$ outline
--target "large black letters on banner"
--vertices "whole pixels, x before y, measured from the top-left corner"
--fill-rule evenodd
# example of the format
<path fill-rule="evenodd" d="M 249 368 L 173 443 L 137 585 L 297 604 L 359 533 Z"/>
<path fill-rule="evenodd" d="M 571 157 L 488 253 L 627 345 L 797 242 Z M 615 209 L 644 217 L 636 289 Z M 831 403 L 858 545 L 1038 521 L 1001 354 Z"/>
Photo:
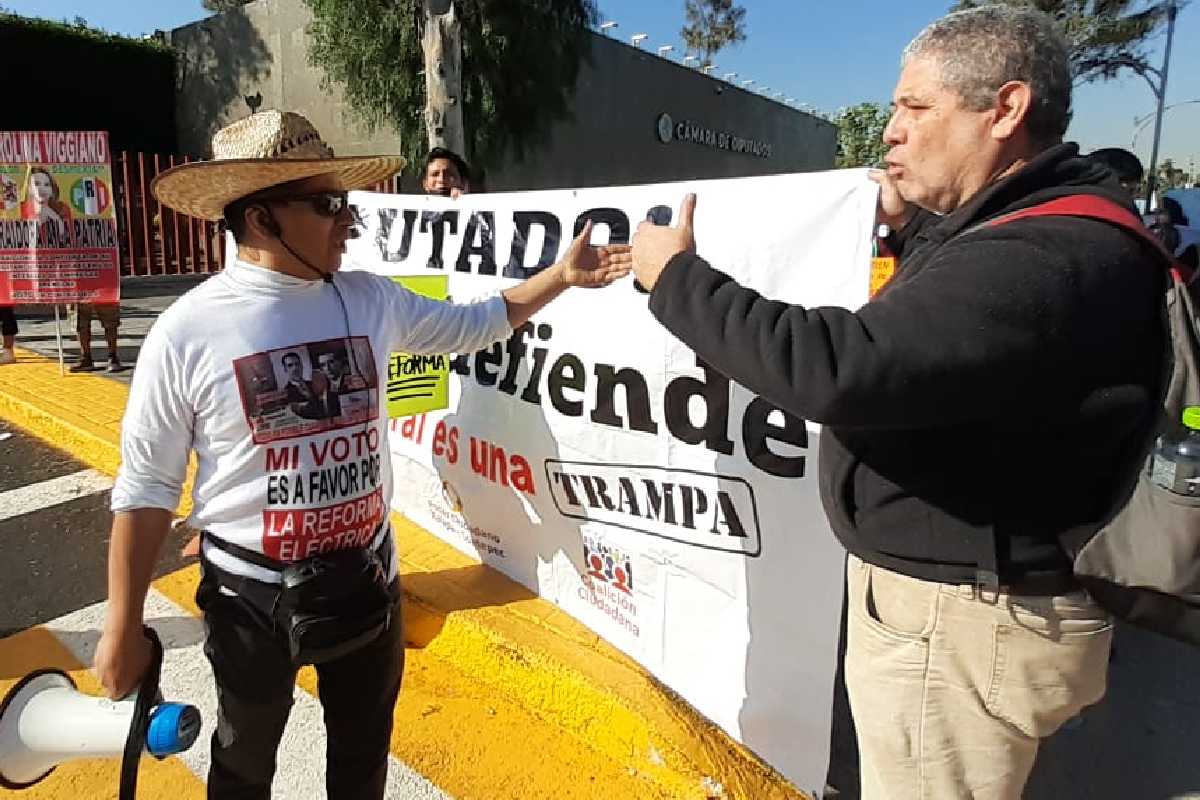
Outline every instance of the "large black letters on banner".
<path fill-rule="evenodd" d="M 699 444 L 703 442 L 708 449 L 728 455 L 734 454 L 734 445 L 727 435 L 729 415 L 729 396 L 730 382 L 697 356 L 696 363 L 704 372 L 704 380 L 683 376 L 675 379 L 667 386 L 664 399 L 664 409 L 668 428 L 675 437 L 689 444 Z M 698 427 L 692 423 L 688 411 L 689 399 L 694 396 L 702 397 L 705 405 L 705 419 L 703 425 Z"/>
<path fill-rule="evenodd" d="M 389 245 L 392 227 L 399 212 L 397 208 L 378 209 L 378 215 L 380 224 L 376 239 L 376 243 L 379 248 L 382 260 L 389 262 L 399 262 L 407 259 L 411 250 L 417 211 L 408 209 L 403 211 L 404 229 L 399 249 L 395 251 L 389 251 Z"/>
<path fill-rule="evenodd" d="M 456 271 L 471 273 L 471 256 L 481 257 L 476 274 L 494 276 L 497 270 L 494 238 L 495 224 L 495 213 L 490 211 L 478 211 L 471 214 L 464 233 L 460 252 L 456 264 Z M 476 243 L 477 236 L 480 240 Z"/>
<path fill-rule="evenodd" d="M 513 214 L 514 230 L 510 258 L 504 270 L 504 277 L 525 279 L 552 265 L 556 258 L 560 246 L 561 224 L 557 216 L 548 212 L 540 211 L 518 211 Z M 525 266 L 526 251 L 533 225 L 541 226 L 545 233 L 541 252 L 536 263 L 530 267 Z"/>
<path fill-rule="evenodd" d="M 428 231 L 432 231 L 432 243 L 431 254 L 427 264 L 428 269 L 444 269 L 443 253 L 445 236 L 445 229 L 448 225 L 451 234 L 457 234 L 459 211 L 444 211 L 434 212 L 426 211 L 421 214 L 420 232 L 424 233 Z"/>
<path fill-rule="evenodd" d="M 631 229 L 629 219 L 622 210 L 615 208 L 596 208 L 582 212 L 576 220 L 574 226 L 573 238 L 579 236 L 588 220 L 592 221 L 594 225 L 606 225 L 609 230 L 608 244 L 629 244 Z"/>
<path fill-rule="evenodd" d="M 782 456 L 772 451 L 766 443 L 769 438 L 797 447 L 807 448 L 808 442 L 806 422 L 761 398 L 755 398 L 748 407 L 743 418 L 743 442 L 748 460 L 757 468 L 772 475 L 788 478 L 799 478 L 805 475 L 805 456 Z M 768 418 L 775 411 L 779 411 L 785 421 L 782 427 L 771 423 Z"/>
<path fill-rule="evenodd" d="M 630 368 L 615 369 L 612 365 L 596 364 L 595 371 L 598 383 L 596 391 L 596 404 L 590 418 L 594 422 L 614 427 L 623 427 L 623 420 L 615 413 L 615 389 L 619 385 L 624 387 L 630 429 L 650 433 L 657 433 L 658 427 L 652 418 L 646 378 L 637 370 Z"/>

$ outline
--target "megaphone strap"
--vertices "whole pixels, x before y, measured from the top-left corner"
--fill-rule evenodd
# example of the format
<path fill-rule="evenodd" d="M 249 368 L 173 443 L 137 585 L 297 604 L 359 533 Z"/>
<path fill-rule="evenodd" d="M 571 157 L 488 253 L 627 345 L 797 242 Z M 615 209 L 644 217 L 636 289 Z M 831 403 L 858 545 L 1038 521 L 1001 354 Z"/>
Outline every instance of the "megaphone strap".
<path fill-rule="evenodd" d="M 148 670 L 139 687 L 134 712 L 125 744 L 121 768 L 119 800 L 135 800 L 140 760 L 142 753 L 145 748 L 146 736 L 151 710 L 159 701 L 159 688 L 163 654 L 163 648 L 160 640 L 154 629 L 143 625 L 143 633 L 152 645 L 152 659 Z"/>

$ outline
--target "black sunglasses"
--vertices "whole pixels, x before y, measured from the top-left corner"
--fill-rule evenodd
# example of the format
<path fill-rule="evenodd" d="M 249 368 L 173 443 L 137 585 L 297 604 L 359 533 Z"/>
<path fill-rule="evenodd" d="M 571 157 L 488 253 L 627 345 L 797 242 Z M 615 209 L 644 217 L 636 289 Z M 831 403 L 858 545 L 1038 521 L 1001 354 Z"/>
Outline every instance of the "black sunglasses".
<path fill-rule="evenodd" d="M 307 203 L 315 213 L 323 217 L 335 217 L 348 207 L 348 192 L 344 191 L 339 192 L 330 191 L 309 194 L 295 195 L 267 196 L 258 199 L 264 202 L 278 202 L 282 203 L 301 202 Z"/>

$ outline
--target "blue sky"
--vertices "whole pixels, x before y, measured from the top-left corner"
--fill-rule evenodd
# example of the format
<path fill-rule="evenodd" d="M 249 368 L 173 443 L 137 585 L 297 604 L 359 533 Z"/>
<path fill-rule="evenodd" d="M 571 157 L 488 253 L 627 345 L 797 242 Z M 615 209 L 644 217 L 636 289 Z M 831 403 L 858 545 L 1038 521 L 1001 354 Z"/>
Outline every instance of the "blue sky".
<path fill-rule="evenodd" d="M 927 23 L 946 12 L 953 0 L 907 0 L 903 3 L 871 0 L 740 0 L 747 9 L 747 42 L 717 55 L 718 73 L 730 72 L 811 105 L 829 111 L 865 100 L 888 101 L 902 48 Z M 82 16 L 95 26 L 134 36 L 157 28 L 170 29 L 205 16 L 198 0 L 2 0 L 0 4 L 20 14 L 58 19 Z M 1076 115 L 1069 136 L 1088 150 L 1103 146 L 1131 147 L 1135 131 L 1134 120 L 1154 111 L 1154 97 L 1143 79 L 1130 74 L 1118 80 L 1081 87 L 1075 95 Z M 613 34 L 626 39 L 637 32 L 649 35 L 643 47 L 675 46 L 672 56 L 679 59 L 683 48 L 678 33 L 683 21 L 683 0 L 598 0 L 603 16 L 620 24 Z M 1180 13 L 1168 85 L 1168 104 L 1200 99 L 1200 2 Z M 1179 166 L 1200 165 L 1200 102 L 1180 105 L 1166 113 L 1161 157 L 1172 157 Z M 1153 124 L 1148 125 L 1137 135 L 1135 151 L 1148 162 Z M 1155 64 L 1161 60 L 1162 38 L 1155 43 Z"/>

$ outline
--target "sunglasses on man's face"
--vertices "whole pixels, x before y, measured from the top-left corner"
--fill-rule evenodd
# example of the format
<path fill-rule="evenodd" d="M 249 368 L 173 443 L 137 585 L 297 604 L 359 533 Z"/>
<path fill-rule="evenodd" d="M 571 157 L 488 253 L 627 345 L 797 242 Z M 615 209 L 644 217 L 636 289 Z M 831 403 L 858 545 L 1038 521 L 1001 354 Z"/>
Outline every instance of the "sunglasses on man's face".
<path fill-rule="evenodd" d="M 307 203 L 315 213 L 321 216 L 330 218 L 338 216 L 343 210 L 349 207 L 348 198 L 348 192 L 343 191 L 339 192 L 330 191 L 310 194 L 266 197 L 265 201 L 287 203 L 300 202 Z"/>

